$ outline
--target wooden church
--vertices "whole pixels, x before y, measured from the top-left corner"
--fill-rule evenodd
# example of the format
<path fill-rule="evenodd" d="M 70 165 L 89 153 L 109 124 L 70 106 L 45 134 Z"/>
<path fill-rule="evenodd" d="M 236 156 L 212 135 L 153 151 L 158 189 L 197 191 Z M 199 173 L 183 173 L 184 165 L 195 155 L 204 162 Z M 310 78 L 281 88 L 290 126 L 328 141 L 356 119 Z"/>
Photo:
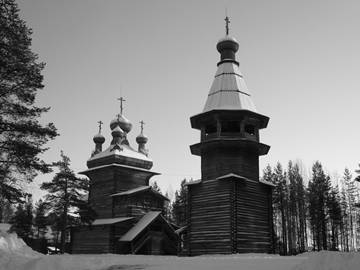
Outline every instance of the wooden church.
<path fill-rule="evenodd" d="M 269 118 L 257 112 L 235 56 L 239 46 L 238 42 L 228 34 L 228 27 L 229 19 L 226 17 L 226 36 L 217 42 L 217 49 L 220 54 L 220 60 L 217 64 L 217 71 L 202 112 L 191 117 L 191 127 L 201 131 L 200 142 L 190 146 L 191 153 L 201 157 L 201 179 L 188 183 L 187 224 L 182 253 L 189 255 L 214 254 L 225 254 L 251 252 L 270 252 L 272 239 L 272 207 L 271 200 L 272 184 L 259 180 L 259 156 L 267 154 L 270 147 L 260 142 L 259 130 L 267 127 Z"/>
<path fill-rule="evenodd" d="M 122 114 L 122 98 L 121 103 L 121 112 L 110 124 L 112 140 L 108 148 L 102 151 L 102 146 L 105 141 L 104 137 L 101 133 L 101 120 L 98 134 L 94 136 L 95 150 L 87 163 L 88 169 L 80 173 L 90 178 L 90 190 L 88 199 L 98 218 L 89 226 L 81 226 L 73 229 L 71 236 L 72 240 L 71 245 L 72 253 L 100 253 L 141 254 L 177 254 L 177 236 L 173 228 L 162 215 L 167 198 L 149 186 L 149 181 L 151 177 L 159 174 L 151 170 L 153 163 L 149 157 L 145 146 L 148 139 L 143 133 L 143 122 L 141 122 L 141 134 L 135 138 L 138 145 L 138 150 L 133 149 L 130 145 L 126 135 L 132 130 L 132 123 Z"/>

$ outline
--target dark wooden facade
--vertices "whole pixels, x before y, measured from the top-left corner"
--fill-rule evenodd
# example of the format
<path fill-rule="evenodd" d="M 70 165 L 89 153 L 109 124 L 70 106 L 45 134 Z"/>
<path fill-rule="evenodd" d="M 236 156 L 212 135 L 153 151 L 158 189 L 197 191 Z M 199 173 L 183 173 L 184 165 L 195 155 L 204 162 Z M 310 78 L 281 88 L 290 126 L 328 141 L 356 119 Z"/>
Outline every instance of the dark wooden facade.
<path fill-rule="evenodd" d="M 259 180 L 259 156 L 267 154 L 270 147 L 260 142 L 259 130 L 266 128 L 269 118 L 256 112 L 246 89 L 241 89 L 246 84 L 238 82 L 243 77 L 237 69 L 239 64 L 235 60 L 235 53 L 239 47 L 234 38 L 227 37 L 218 42 L 218 49 L 221 54 L 221 60 L 218 64 L 218 69 L 203 112 L 190 118 L 192 127 L 201 131 L 200 142 L 190 147 L 192 154 L 200 156 L 201 160 L 201 179 L 188 184 L 187 215 L 187 225 L 182 253 L 190 255 L 213 254 L 226 254 L 252 252 L 271 252 L 272 234 L 272 184 Z"/>
<path fill-rule="evenodd" d="M 176 254 L 177 236 L 175 232 L 162 215 L 167 198 L 149 186 L 149 179 L 158 173 L 151 171 L 152 162 L 144 152 L 144 145 L 147 140 L 142 133 L 136 139 L 142 144 L 138 151 L 131 148 L 122 130 L 129 126 L 120 127 L 122 123 L 115 120 L 111 124 L 113 139 L 109 148 L 101 152 L 101 145 L 104 141 L 99 134 L 93 138 L 96 145 L 96 151 L 87 162 L 88 170 L 80 172 L 90 178 L 89 203 L 98 216 L 90 226 L 84 225 L 72 229 L 72 253 L 120 253 L 125 254 L 129 253 L 138 254 Z"/>

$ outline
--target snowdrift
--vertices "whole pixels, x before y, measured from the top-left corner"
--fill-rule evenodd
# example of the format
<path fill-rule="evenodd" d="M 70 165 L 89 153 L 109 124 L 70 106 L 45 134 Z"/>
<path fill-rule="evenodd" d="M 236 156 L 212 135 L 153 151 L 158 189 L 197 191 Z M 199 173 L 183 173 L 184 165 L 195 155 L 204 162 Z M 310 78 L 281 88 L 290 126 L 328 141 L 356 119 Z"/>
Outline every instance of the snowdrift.
<path fill-rule="evenodd" d="M 0 223 L 0 270 L 14 270 L 19 269 L 19 267 L 23 265 L 30 260 L 32 260 L 43 256 L 43 255 L 33 250 L 25 244 L 25 242 L 14 233 L 9 234 L 8 231 L 11 225 Z"/>
<path fill-rule="evenodd" d="M 360 269 L 360 252 L 355 252 L 347 253 L 339 252 L 322 251 L 318 252 L 312 252 L 308 254 L 308 259 L 302 263 L 293 268 L 295 270 L 329 270 L 327 269 L 336 270 L 356 270 Z"/>
<path fill-rule="evenodd" d="M 133 270 L 137 269 L 166 270 L 216 270 L 220 269 L 227 270 L 300 270 L 358 270 L 360 263 L 360 253 L 320 252 L 303 254 L 298 256 L 286 257 L 276 255 L 260 254 L 222 255 L 191 257 L 161 256 L 121 255 L 108 254 L 90 255 L 44 255 L 34 251 L 24 243 L 25 242 L 14 234 L 7 233 L 8 225 L 0 224 L 0 270 L 109 270 L 124 269 Z"/>

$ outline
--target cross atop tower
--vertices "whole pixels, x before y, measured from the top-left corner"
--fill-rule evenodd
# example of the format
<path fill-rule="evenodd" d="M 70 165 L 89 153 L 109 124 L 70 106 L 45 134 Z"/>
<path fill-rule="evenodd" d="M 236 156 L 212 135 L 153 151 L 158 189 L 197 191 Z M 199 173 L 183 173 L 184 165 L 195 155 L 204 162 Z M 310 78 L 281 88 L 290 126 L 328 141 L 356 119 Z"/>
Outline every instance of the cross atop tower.
<path fill-rule="evenodd" d="M 120 113 L 122 116 L 123 112 L 123 102 L 127 101 L 122 97 L 119 97 L 121 98 L 116 99 L 120 101 Z"/>
<path fill-rule="evenodd" d="M 226 15 L 225 19 L 226 25 L 226 35 L 230 34 L 229 33 L 229 28 L 230 20 L 228 16 Z"/>
<path fill-rule="evenodd" d="M 140 123 L 141 131 L 141 135 L 143 132 L 143 130 L 145 122 L 142 120 L 138 123 Z"/>
<path fill-rule="evenodd" d="M 97 122 L 99 125 L 99 133 L 101 133 L 102 126 L 103 122 L 101 120 Z"/>

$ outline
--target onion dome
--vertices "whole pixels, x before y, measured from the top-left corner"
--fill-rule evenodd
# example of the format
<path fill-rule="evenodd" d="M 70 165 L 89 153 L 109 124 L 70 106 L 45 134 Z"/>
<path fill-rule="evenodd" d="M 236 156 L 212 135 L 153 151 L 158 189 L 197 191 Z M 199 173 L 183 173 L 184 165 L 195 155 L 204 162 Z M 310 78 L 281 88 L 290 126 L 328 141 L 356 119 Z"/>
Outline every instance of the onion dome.
<path fill-rule="evenodd" d="M 114 138 L 117 137 L 122 137 L 124 135 L 124 131 L 119 127 L 121 126 L 116 126 L 112 131 L 111 133 Z"/>
<path fill-rule="evenodd" d="M 118 117 L 114 119 L 110 122 L 110 129 L 112 130 L 117 126 L 119 126 L 125 133 L 129 133 L 131 131 L 132 127 L 132 123 L 126 118 L 122 115 L 118 115 Z"/>
<path fill-rule="evenodd" d="M 97 133 L 99 134 L 96 134 L 93 138 L 94 143 L 97 144 L 103 144 L 105 142 L 105 138 L 101 133 Z"/>
<path fill-rule="evenodd" d="M 136 142 L 139 144 L 146 144 L 148 140 L 148 137 L 142 133 L 140 134 L 136 137 Z"/>
<path fill-rule="evenodd" d="M 216 46 L 218 51 L 221 55 L 221 61 L 226 60 L 231 60 L 235 61 L 235 54 L 238 50 L 239 48 L 239 44 L 236 39 L 228 35 L 218 41 L 217 46 Z"/>

